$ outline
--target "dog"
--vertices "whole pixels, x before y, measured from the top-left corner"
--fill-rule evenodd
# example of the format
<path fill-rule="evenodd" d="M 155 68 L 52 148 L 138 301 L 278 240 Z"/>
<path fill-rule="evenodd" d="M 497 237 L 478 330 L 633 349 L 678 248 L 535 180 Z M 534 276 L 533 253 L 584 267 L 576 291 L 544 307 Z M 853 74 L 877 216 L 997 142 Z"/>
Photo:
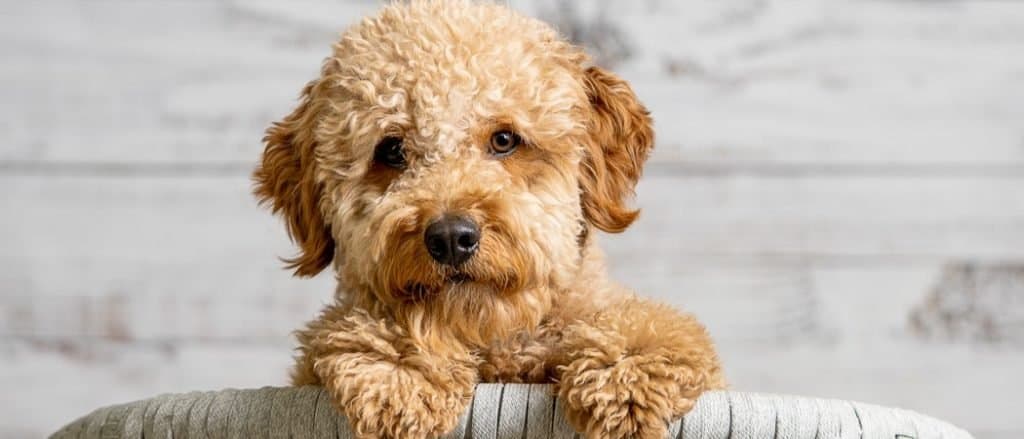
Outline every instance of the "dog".
<path fill-rule="evenodd" d="M 688 412 L 701 392 L 726 386 L 719 360 L 707 330 L 691 316 L 641 298 L 609 279 L 595 232 L 621 233 L 639 216 L 628 203 L 655 140 L 650 115 L 623 78 L 592 64 L 583 50 L 560 37 L 552 27 L 499 5 L 471 0 L 414 0 L 392 5 L 346 30 L 322 65 L 319 77 L 305 85 L 296 109 L 267 129 L 262 160 L 254 172 L 255 196 L 283 219 L 299 254 L 285 261 L 298 277 L 314 276 L 331 265 L 338 282 L 335 301 L 296 335 L 300 345 L 291 378 L 293 385 L 323 385 L 359 437 L 432 438 L 453 430 L 470 401 L 475 385 L 481 382 L 554 383 L 568 421 L 588 438 L 661 438 L 669 421 Z"/>

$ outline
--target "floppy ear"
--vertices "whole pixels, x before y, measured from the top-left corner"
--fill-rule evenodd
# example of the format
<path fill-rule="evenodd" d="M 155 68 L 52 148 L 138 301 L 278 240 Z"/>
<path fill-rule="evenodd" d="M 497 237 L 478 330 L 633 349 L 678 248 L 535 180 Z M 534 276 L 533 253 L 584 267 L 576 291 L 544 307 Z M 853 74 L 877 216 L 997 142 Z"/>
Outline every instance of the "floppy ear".
<path fill-rule="evenodd" d="M 598 67 L 588 67 L 584 73 L 584 84 L 591 106 L 591 118 L 589 126 L 589 138 L 581 165 L 582 206 L 584 215 L 589 222 L 601 230 L 612 233 L 622 232 L 638 217 L 639 211 L 626 206 L 627 199 L 633 195 L 635 186 L 641 174 L 643 165 L 653 147 L 654 135 L 652 123 L 649 113 L 638 100 L 632 89 L 623 79 Z"/>
<path fill-rule="evenodd" d="M 304 88 L 299 106 L 289 115 L 269 127 L 263 140 L 266 146 L 261 161 L 254 172 L 255 193 L 261 205 L 269 204 L 273 213 L 281 215 L 284 219 L 289 236 L 300 248 L 299 254 L 293 258 L 283 259 L 296 276 L 305 277 L 316 275 L 332 262 L 335 244 L 319 208 L 322 189 L 315 181 L 315 147 L 314 132 L 318 112 L 313 108 L 317 81 L 312 81 Z"/>

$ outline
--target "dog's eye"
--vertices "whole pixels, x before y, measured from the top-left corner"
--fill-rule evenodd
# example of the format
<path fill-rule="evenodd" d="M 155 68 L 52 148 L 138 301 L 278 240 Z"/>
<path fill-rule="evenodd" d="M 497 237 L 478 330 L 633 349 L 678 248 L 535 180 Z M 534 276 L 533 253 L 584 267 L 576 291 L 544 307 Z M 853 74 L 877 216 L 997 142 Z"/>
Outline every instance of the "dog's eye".
<path fill-rule="evenodd" d="M 379 142 L 375 149 L 374 160 L 377 162 L 396 169 L 403 169 L 407 164 L 403 149 L 403 142 L 401 138 L 395 137 L 386 137 Z"/>
<path fill-rule="evenodd" d="M 522 142 L 521 136 L 511 131 L 503 130 L 492 134 L 490 141 L 490 149 L 493 155 L 498 156 L 505 156 L 511 154 Z"/>

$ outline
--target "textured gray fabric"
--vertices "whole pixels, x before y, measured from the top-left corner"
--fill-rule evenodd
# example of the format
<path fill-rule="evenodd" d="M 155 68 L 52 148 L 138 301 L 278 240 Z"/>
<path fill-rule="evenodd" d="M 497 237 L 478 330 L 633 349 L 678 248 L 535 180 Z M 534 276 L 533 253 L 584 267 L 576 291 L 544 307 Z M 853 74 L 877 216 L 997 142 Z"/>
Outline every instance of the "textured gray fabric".
<path fill-rule="evenodd" d="M 488 383 L 490 384 L 480 384 L 476 388 L 471 411 L 472 426 L 471 430 L 471 437 L 483 439 L 495 439 L 497 436 L 498 422 L 501 408 L 502 390 L 504 386 L 500 384 Z"/>
<path fill-rule="evenodd" d="M 522 426 L 525 426 L 527 422 L 530 386 L 524 385 L 522 386 L 502 386 L 503 392 L 501 400 L 500 416 L 497 431 L 497 439 L 522 439 Z"/>
<path fill-rule="evenodd" d="M 56 439 L 170 439 L 273 438 L 348 439 L 354 437 L 346 421 L 333 407 L 328 396 L 318 387 L 270 388 L 164 395 L 141 401 L 102 408 L 70 423 L 50 437 Z M 854 402 L 736 392 L 708 392 L 699 399 L 693 410 L 682 419 L 670 424 L 668 438 L 677 439 L 972 439 L 970 434 L 950 424 L 909 411 Z M 445 438 L 506 439 L 573 439 L 579 437 L 568 425 L 559 403 L 548 385 L 480 384 L 470 407 L 462 417 L 459 427 Z"/>

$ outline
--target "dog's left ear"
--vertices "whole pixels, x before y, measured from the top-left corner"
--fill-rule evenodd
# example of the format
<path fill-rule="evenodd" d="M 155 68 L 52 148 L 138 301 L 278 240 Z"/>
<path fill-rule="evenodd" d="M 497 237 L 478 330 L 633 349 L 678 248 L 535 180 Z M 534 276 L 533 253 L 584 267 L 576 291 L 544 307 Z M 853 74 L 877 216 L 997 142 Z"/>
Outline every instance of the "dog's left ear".
<path fill-rule="evenodd" d="M 314 134 L 318 117 L 315 99 L 319 82 L 314 80 L 304 88 L 299 106 L 281 121 L 273 123 L 267 130 L 264 139 L 266 145 L 261 163 L 254 171 L 255 193 L 261 204 L 270 204 L 272 212 L 279 214 L 284 218 L 288 234 L 300 248 L 300 253 L 293 258 L 284 259 L 287 268 L 294 269 L 296 276 L 305 277 L 316 275 L 333 261 L 335 243 L 319 209 L 322 189 L 315 179 L 315 143 Z"/>
<path fill-rule="evenodd" d="M 627 201 L 633 194 L 644 163 L 653 147 L 654 135 L 651 117 L 626 81 L 607 71 L 597 67 L 590 67 L 584 70 L 584 84 L 591 106 L 591 120 L 588 126 L 589 138 L 581 165 L 582 212 L 588 221 L 601 230 L 612 233 L 623 232 L 638 216 L 640 212 L 627 206 Z"/>

